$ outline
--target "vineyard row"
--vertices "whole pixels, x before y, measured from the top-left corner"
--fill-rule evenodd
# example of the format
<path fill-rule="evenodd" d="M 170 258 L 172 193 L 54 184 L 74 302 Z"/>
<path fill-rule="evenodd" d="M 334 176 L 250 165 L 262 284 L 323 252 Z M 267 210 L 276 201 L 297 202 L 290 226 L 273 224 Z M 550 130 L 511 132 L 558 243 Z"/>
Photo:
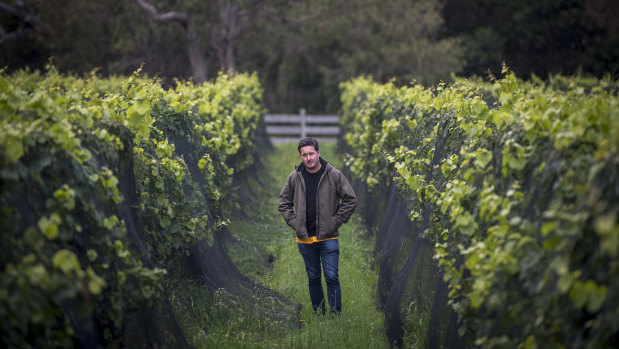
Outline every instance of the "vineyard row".
<path fill-rule="evenodd" d="M 342 84 L 342 122 L 349 154 L 346 163 L 376 197 L 386 196 L 393 182 L 404 203 L 412 228 L 389 236 L 377 236 L 377 255 L 389 256 L 380 266 L 388 333 L 391 341 L 401 344 L 401 334 L 413 330 L 403 311 L 420 302 L 415 297 L 420 286 L 411 284 L 410 265 L 415 259 L 417 236 L 429 247 L 448 291 L 448 303 L 458 316 L 459 333 L 470 346 L 523 348 L 578 347 L 599 348 L 616 346 L 619 340 L 619 230 L 617 218 L 619 211 L 619 108 L 616 81 L 555 76 L 545 82 L 535 79 L 527 83 L 505 69 L 503 78 L 490 82 L 460 79 L 449 86 L 442 84 L 430 89 L 416 85 L 405 87 L 376 83 L 366 78 L 359 78 Z"/>
<path fill-rule="evenodd" d="M 0 75 L 0 228 L 2 232 L 0 242 L 0 308 L 2 343 L 4 347 L 29 347 L 116 346 L 124 340 L 139 341 L 137 332 L 130 333 L 132 328 L 146 328 L 129 322 L 140 311 L 166 306 L 162 277 L 183 257 L 213 247 L 225 222 L 221 214 L 221 203 L 230 191 L 232 176 L 252 165 L 256 150 L 256 135 L 263 110 L 261 88 L 255 75 L 219 76 L 215 82 L 200 85 L 178 82 L 176 89 L 164 90 L 159 80 L 142 77 L 137 73 L 127 78 L 110 78 L 61 76 L 51 66 L 45 74 L 22 72 Z M 159 343 L 182 347 L 186 343 L 181 331 L 162 331 L 156 336 L 171 336 Z M 173 320 L 169 306 L 165 316 L 143 320 L 152 323 Z M 216 284 L 216 277 L 205 278 Z"/>

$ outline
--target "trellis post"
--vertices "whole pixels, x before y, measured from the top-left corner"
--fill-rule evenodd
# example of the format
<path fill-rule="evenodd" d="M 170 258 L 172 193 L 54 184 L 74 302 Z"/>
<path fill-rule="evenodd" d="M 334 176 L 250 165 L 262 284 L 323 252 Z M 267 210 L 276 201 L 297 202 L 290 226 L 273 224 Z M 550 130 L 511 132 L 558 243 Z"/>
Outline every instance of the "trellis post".
<path fill-rule="evenodd" d="M 300 119 L 301 133 L 301 138 L 303 138 L 307 137 L 306 120 L 306 112 L 304 108 L 303 108 L 299 110 L 300 115 Z"/>

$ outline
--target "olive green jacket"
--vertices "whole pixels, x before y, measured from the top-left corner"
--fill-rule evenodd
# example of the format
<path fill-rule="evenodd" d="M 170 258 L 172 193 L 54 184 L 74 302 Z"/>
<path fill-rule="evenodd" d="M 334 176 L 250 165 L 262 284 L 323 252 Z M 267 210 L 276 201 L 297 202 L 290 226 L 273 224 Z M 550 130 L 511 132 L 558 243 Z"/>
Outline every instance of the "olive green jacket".
<path fill-rule="evenodd" d="M 357 205 L 356 195 L 346 177 L 337 169 L 320 158 L 321 166 L 326 166 L 325 171 L 320 180 L 318 185 L 316 217 L 317 239 L 325 239 L 336 238 L 339 234 L 338 230 L 342 224 L 347 222 L 352 215 Z M 298 239 L 308 239 L 308 234 L 306 223 L 306 212 L 305 183 L 302 171 L 306 171 L 302 163 L 300 166 L 295 166 L 295 170 L 288 177 L 279 195 L 278 209 L 288 225 L 294 229 Z"/>

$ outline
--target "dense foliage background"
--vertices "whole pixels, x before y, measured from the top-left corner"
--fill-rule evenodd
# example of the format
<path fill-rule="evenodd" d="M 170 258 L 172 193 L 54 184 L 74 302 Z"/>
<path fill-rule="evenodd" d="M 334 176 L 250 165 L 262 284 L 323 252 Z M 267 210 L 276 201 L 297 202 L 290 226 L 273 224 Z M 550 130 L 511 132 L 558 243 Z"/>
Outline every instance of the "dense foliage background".
<path fill-rule="evenodd" d="M 426 85 L 449 79 L 451 73 L 486 76 L 489 70 L 498 76 L 503 60 L 520 76 L 527 77 L 533 73 L 545 79 L 550 72 L 568 75 L 578 73 L 598 75 L 615 71 L 619 60 L 617 10 L 612 0 L 543 0 L 537 1 L 447 0 L 395 1 L 362 0 L 358 1 L 328 0 L 297 1 L 289 0 L 250 1 L 246 0 L 157 0 L 111 1 L 0 0 L 0 66 L 12 70 L 25 67 L 42 68 L 52 56 L 59 71 L 88 72 L 96 68 L 103 75 L 133 73 L 143 62 L 145 73 L 164 77 L 164 84 L 172 85 L 175 78 L 213 79 L 220 68 L 258 73 L 265 90 L 266 107 L 276 112 L 294 112 L 303 106 L 311 112 L 336 112 L 339 105 L 337 86 L 340 81 L 364 74 L 384 83 L 394 78 L 398 84 L 407 84 L 413 79 Z"/>

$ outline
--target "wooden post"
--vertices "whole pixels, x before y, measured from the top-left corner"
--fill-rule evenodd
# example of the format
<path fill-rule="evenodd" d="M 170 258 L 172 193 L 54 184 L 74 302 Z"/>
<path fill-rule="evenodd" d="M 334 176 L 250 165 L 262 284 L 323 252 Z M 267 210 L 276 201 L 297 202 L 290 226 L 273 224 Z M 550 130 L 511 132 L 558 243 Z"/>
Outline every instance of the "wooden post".
<path fill-rule="evenodd" d="M 304 108 L 300 109 L 300 114 L 301 132 L 301 138 L 305 138 L 307 136 L 306 121 L 306 112 Z"/>

